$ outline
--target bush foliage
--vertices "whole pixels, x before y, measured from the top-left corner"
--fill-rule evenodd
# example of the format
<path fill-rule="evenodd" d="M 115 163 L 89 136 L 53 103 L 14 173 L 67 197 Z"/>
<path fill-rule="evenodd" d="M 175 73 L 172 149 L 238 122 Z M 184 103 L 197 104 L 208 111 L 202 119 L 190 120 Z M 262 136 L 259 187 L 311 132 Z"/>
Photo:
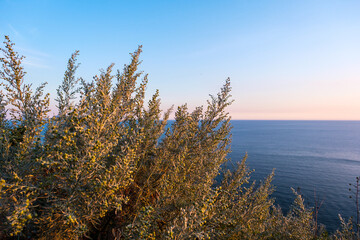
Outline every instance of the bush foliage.
<path fill-rule="evenodd" d="M 144 100 L 148 76 L 138 71 L 141 46 L 131 55 L 131 62 L 120 71 L 113 72 L 114 64 L 103 70 L 89 83 L 76 76 L 78 50 L 69 59 L 63 81 L 57 90 L 58 116 L 49 117 L 49 94 L 44 94 L 45 83 L 34 89 L 23 81 L 25 74 L 22 64 L 23 57 L 18 54 L 9 38 L 5 37 L 0 75 L 3 90 L 0 94 L 0 239 L 211 239 L 316 239 L 328 238 L 324 231 L 317 230 L 312 215 L 312 210 L 305 207 L 301 196 L 295 192 L 295 202 L 289 213 L 285 216 L 269 196 L 273 190 L 271 183 L 273 173 L 260 184 L 250 183 L 250 171 L 245 164 L 246 156 L 234 171 L 222 172 L 221 182 L 215 184 L 215 179 L 227 161 L 226 157 L 230 150 L 231 134 L 230 118 L 225 108 L 232 103 L 229 78 L 218 95 L 211 97 L 206 108 L 199 107 L 190 113 L 186 105 L 179 106 L 175 113 L 175 120 L 170 126 L 168 120 L 171 109 L 162 114 L 158 91 L 147 104 Z M 343 221 L 343 230 L 334 235 L 338 239 L 356 238 L 350 224 Z"/>

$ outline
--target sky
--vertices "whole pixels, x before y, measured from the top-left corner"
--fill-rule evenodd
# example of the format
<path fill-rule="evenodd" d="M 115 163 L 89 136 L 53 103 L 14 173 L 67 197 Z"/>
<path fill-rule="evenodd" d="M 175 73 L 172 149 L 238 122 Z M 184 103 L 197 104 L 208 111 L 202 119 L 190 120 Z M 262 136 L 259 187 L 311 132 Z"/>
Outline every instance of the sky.
<path fill-rule="evenodd" d="M 25 57 L 26 82 L 37 86 L 44 81 L 48 83 L 46 90 L 52 95 L 51 107 L 55 109 L 56 88 L 62 81 L 68 59 L 75 50 L 80 50 L 78 75 L 91 82 L 93 76 L 113 62 L 118 70 L 130 61 L 130 52 L 134 52 L 138 45 L 143 45 L 141 70 L 149 74 L 147 99 L 159 88 L 163 109 L 187 103 L 190 110 L 200 105 L 205 105 L 210 93 L 216 95 L 227 78 L 231 79 L 233 103 L 228 109 L 233 119 L 296 120 L 360 120 L 360 1 L 343 0 L 339 1 L 304 0 L 300 1 L 276 0 L 271 1 L 235 0 L 213 1 L 209 0 L 147 1 L 102 1 L 0 0 L 0 32 L 2 40 L 7 34 L 15 44 L 15 49 Z"/>

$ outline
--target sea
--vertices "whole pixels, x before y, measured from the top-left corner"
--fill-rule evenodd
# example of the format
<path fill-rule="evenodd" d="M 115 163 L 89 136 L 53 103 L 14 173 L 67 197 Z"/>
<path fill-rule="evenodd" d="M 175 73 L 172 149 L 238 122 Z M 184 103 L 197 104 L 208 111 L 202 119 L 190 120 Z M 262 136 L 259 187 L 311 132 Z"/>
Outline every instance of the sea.
<path fill-rule="evenodd" d="M 247 163 L 250 169 L 254 170 L 251 179 L 258 182 L 265 179 L 275 169 L 275 176 L 273 182 L 275 189 L 271 197 L 275 200 L 275 204 L 281 207 L 284 214 L 288 212 L 295 198 L 291 188 L 301 193 L 307 207 L 315 207 L 316 203 L 320 208 L 318 212 L 318 223 L 325 225 L 327 230 L 332 233 L 340 227 L 339 213 L 345 219 L 352 217 L 355 221 L 356 217 L 355 188 L 353 187 L 356 183 L 356 177 L 360 176 L 360 121 L 280 121 L 246 120 L 233 120 L 231 152 L 227 157 L 233 162 L 241 161 L 244 156 L 248 154 Z"/>

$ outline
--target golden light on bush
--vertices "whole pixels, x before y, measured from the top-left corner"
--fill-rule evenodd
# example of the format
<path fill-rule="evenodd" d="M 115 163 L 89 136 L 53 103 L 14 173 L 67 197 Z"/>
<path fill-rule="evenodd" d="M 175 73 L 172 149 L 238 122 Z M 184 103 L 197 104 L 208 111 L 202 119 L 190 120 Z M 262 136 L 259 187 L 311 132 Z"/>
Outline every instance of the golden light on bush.
<path fill-rule="evenodd" d="M 63 81 L 57 90 L 58 116 L 49 117 L 49 94 L 44 94 L 45 83 L 34 90 L 31 85 L 24 83 L 23 57 L 14 51 L 14 45 L 7 36 L 4 42 L 2 65 L 0 73 L 2 89 L 0 96 L 0 238 L 39 239 L 310 239 L 316 237 L 312 211 L 304 206 L 301 196 L 296 194 L 295 206 L 285 217 L 269 196 L 272 192 L 271 182 L 273 173 L 259 185 L 249 183 L 250 172 L 245 163 L 246 156 L 234 172 L 224 171 L 221 182 L 215 185 L 215 178 L 220 172 L 230 150 L 231 136 L 230 118 L 225 109 L 232 103 L 230 82 L 228 78 L 219 93 L 211 98 L 205 108 L 199 107 L 190 113 L 185 105 L 179 106 L 175 113 L 175 121 L 169 124 L 168 119 L 171 110 L 161 113 L 159 92 L 155 93 L 148 103 L 144 103 L 147 76 L 138 70 L 141 45 L 131 56 L 131 62 L 121 70 L 114 73 L 112 64 L 88 83 L 76 76 L 78 50 L 70 57 Z M 350 235 L 354 233 L 346 228 Z"/>

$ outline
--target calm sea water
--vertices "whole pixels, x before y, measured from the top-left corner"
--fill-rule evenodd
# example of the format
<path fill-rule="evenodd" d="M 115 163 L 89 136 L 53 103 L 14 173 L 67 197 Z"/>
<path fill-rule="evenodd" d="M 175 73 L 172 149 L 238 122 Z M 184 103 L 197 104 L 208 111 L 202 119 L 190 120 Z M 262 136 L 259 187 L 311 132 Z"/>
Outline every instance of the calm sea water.
<path fill-rule="evenodd" d="M 328 231 L 333 232 L 341 225 L 337 214 L 347 218 L 351 216 L 356 217 L 356 206 L 354 200 L 349 198 L 349 183 L 355 183 L 356 176 L 360 176 L 360 121 L 249 121 L 235 120 L 231 121 L 233 128 L 232 152 L 229 156 L 233 162 L 240 161 L 244 155 L 248 153 L 247 165 L 256 171 L 251 175 L 253 180 L 262 180 L 275 168 L 275 177 L 273 183 L 275 191 L 272 195 L 276 204 L 280 205 L 285 214 L 295 198 L 290 188 L 299 189 L 309 207 L 314 206 L 314 190 L 319 200 L 324 200 L 319 212 L 319 222 L 325 225 Z"/>

